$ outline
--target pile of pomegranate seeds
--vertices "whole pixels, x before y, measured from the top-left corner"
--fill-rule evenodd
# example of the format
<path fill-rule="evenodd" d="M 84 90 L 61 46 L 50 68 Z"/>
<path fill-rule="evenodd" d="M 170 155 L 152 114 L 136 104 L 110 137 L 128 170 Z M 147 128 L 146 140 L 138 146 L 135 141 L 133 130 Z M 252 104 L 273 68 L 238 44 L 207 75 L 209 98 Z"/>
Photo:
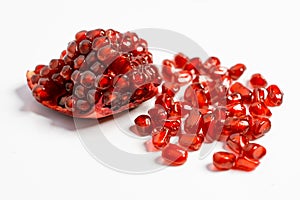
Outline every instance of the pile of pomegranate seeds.
<path fill-rule="evenodd" d="M 37 101 L 52 109 L 71 116 L 82 118 L 99 118 L 114 114 L 137 106 L 141 103 L 151 98 L 157 94 L 157 86 L 160 85 L 161 79 L 157 68 L 152 63 L 152 54 L 148 51 L 147 42 L 143 39 L 138 37 L 136 33 L 127 32 L 123 34 L 117 31 L 110 29 L 106 30 L 100 29 L 78 32 L 75 36 L 75 40 L 70 41 L 66 49 L 61 54 L 60 58 L 51 60 L 48 65 L 40 65 L 36 66 L 35 70 L 27 72 L 27 81 L 33 95 Z"/>
<path fill-rule="evenodd" d="M 152 143 L 155 148 L 162 151 L 162 157 L 167 165 L 181 165 L 186 162 L 188 155 L 188 151 L 196 151 L 200 149 L 203 143 L 211 143 L 215 141 L 223 142 L 232 152 L 216 152 L 213 156 L 213 165 L 219 170 L 237 169 L 247 171 L 254 170 L 259 164 L 261 158 L 266 154 L 266 150 L 262 145 L 251 142 L 263 136 L 271 129 L 271 122 L 269 119 L 272 114 L 269 107 L 279 106 L 282 104 L 283 94 L 277 85 L 269 85 L 264 77 L 260 74 L 253 74 L 249 82 L 249 87 L 237 81 L 242 75 L 246 69 L 245 65 L 241 64 L 237 64 L 228 69 L 222 66 L 218 58 L 212 56 L 203 63 L 199 58 L 194 58 L 190 59 L 181 53 L 175 55 L 174 60 L 163 60 L 161 72 L 164 81 L 161 87 L 161 92 L 157 94 L 154 107 L 149 110 L 147 114 L 140 115 L 135 120 L 135 125 L 139 134 L 143 136 L 150 135 L 152 138 Z M 183 97 L 177 95 L 180 90 L 184 91 Z M 177 142 L 170 142 L 172 137 L 177 137 Z"/>

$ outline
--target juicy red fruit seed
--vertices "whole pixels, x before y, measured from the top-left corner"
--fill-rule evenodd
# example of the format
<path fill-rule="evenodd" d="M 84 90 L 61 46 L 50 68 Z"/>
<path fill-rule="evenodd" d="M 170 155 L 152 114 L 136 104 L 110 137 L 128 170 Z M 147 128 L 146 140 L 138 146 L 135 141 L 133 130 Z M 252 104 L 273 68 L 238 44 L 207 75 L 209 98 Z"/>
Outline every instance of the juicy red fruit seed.
<path fill-rule="evenodd" d="M 188 152 L 186 150 L 179 146 L 175 144 L 171 144 L 170 142 L 162 151 L 162 157 L 166 163 L 167 164 L 172 166 L 176 166 L 184 164 L 186 161 L 188 156 Z"/>
<path fill-rule="evenodd" d="M 225 152 L 215 152 L 213 156 L 213 163 L 216 168 L 220 170 L 228 170 L 233 168 L 236 158 L 234 154 L 233 153 Z"/>
<path fill-rule="evenodd" d="M 201 134 L 196 135 L 192 134 L 182 134 L 179 138 L 179 144 L 184 147 L 187 148 L 192 151 L 196 151 L 199 150 L 204 140 L 204 136 Z"/>
<path fill-rule="evenodd" d="M 230 78 L 233 80 L 238 80 L 242 75 L 246 69 L 246 66 L 243 64 L 237 64 L 233 66 L 228 70 Z"/>
<path fill-rule="evenodd" d="M 272 114 L 268 107 L 262 102 L 254 102 L 256 103 L 252 103 L 249 107 L 249 111 L 252 116 L 257 117 L 271 117 L 272 115 Z"/>
<path fill-rule="evenodd" d="M 180 69 L 184 68 L 185 65 L 188 61 L 189 60 L 184 54 L 180 53 L 178 54 L 176 54 L 174 58 L 176 68 L 182 68 Z"/>
<path fill-rule="evenodd" d="M 283 98 L 283 93 L 279 88 L 277 85 L 271 85 L 267 87 L 267 90 L 266 88 L 268 94 L 267 95 L 265 102 L 266 105 L 269 106 L 273 107 L 276 106 L 280 106 L 282 104 Z"/>
<path fill-rule="evenodd" d="M 238 133 L 234 134 L 233 134 L 229 136 L 226 142 L 227 146 L 234 152 L 238 154 L 243 153 L 244 148 L 249 144 L 249 139 L 245 136 Z"/>
<path fill-rule="evenodd" d="M 247 144 L 244 148 L 244 155 L 249 158 L 257 160 L 261 159 L 262 157 L 266 155 L 266 151 L 265 147 L 262 146 L 258 144 L 254 143 L 251 143 Z"/>
<path fill-rule="evenodd" d="M 239 82 L 235 82 L 232 86 L 231 84 L 230 91 L 233 93 L 239 93 L 242 97 L 242 101 L 247 104 L 251 102 L 251 97 L 252 93 L 251 90 L 246 87 L 240 83 Z"/>
<path fill-rule="evenodd" d="M 250 79 L 250 85 L 254 88 L 263 88 L 267 86 L 267 82 L 266 80 L 261 74 L 257 73 L 258 74 L 253 74 Z"/>
<path fill-rule="evenodd" d="M 238 157 L 235 162 L 234 169 L 237 169 L 245 171 L 251 171 L 255 169 L 260 163 L 258 160 L 249 158 L 244 156 L 240 156 L 242 157 Z"/>
<path fill-rule="evenodd" d="M 169 142 L 170 140 L 170 136 L 169 132 L 170 132 L 168 129 L 160 127 L 156 127 L 158 128 L 154 128 L 152 132 L 152 142 L 155 148 L 160 149 L 161 149 L 166 146 Z"/>
<path fill-rule="evenodd" d="M 138 133 L 142 135 L 150 135 L 152 131 L 152 129 L 151 118 L 147 115 L 141 115 L 139 116 L 134 120 Z"/>

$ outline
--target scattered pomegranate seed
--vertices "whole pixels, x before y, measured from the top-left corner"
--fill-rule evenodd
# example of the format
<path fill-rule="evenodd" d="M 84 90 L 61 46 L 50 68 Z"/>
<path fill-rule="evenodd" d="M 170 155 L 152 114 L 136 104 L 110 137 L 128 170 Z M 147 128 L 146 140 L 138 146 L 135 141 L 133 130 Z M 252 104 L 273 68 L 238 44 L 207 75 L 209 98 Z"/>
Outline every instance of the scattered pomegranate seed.
<path fill-rule="evenodd" d="M 277 85 L 272 85 L 268 86 L 266 90 L 267 90 L 268 93 L 265 101 L 265 104 L 268 106 L 274 107 L 275 106 L 280 106 L 282 103 L 283 98 L 283 94 L 282 92 Z"/>
<path fill-rule="evenodd" d="M 170 133 L 169 135 L 170 130 L 165 128 L 159 127 L 154 129 L 153 128 L 152 135 L 152 142 L 155 148 L 160 149 L 164 147 L 169 143 L 170 139 Z"/>
<path fill-rule="evenodd" d="M 235 163 L 236 157 L 233 153 L 223 152 L 215 152 L 213 156 L 213 163 L 216 168 L 220 170 L 227 170 L 232 169 Z"/>
<path fill-rule="evenodd" d="M 152 131 L 152 129 L 151 118 L 147 115 L 142 115 L 138 116 L 135 120 L 134 119 L 138 133 L 142 135 L 150 135 Z"/>
<path fill-rule="evenodd" d="M 255 169 L 260 163 L 258 160 L 249 158 L 244 156 L 240 156 L 242 157 L 238 157 L 235 162 L 234 168 L 237 169 L 245 171 L 251 171 Z"/>
<path fill-rule="evenodd" d="M 179 146 L 175 144 L 168 144 L 162 151 L 162 157 L 166 162 L 166 164 L 175 166 L 184 164 L 186 162 L 188 155 L 187 151 Z"/>
<path fill-rule="evenodd" d="M 244 148 L 248 145 L 249 141 L 249 139 L 245 136 L 238 133 L 237 133 L 230 135 L 227 140 L 227 146 L 234 152 L 238 154 L 244 153 L 243 152 Z"/>
<path fill-rule="evenodd" d="M 229 75 L 232 80 L 236 80 L 240 78 L 246 69 L 246 66 L 243 64 L 237 64 L 235 65 L 229 69 Z"/>
<path fill-rule="evenodd" d="M 201 134 L 196 135 L 192 134 L 182 134 L 179 138 L 179 144 L 184 147 L 187 148 L 192 151 L 196 151 L 199 150 L 204 140 L 204 136 Z"/>
<path fill-rule="evenodd" d="M 267 86 L 267 82 L 266 80 L 261 74 L 257 73 L 258 74 L 253 74 L 250 79 L 250 85 L 254 88 L 263 88 Z"/>
<path fill-rule="evenodd" d="M 262 157 L 266 155 L 266 149 L 262 146 L 258 144 L 254 143 L 251 143 L 247 144 L 244 148 L 244 155 L 249 158 L 257 160 L 261 159 Z"/>

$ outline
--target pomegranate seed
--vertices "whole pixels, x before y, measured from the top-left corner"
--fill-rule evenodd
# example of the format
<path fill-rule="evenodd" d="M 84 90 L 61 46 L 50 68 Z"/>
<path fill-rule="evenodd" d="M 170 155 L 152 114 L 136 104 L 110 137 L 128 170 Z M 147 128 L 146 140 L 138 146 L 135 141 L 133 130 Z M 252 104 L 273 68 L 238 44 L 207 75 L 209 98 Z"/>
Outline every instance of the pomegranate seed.
<path fill-rule="evenodd" d="M 252 93 L 252 103 L 259 102 L 264 102 L 265 100 L 265 89 L 261 88 L 254 88 L 253 92 Z"/>
<path fill-rule="evenodd" d="M 48 91 L 46 90 L 44 86 L 40 85 L 36 85 L 32 90 L 32 93 L 36 100 L 40 102 L 49 100 L 50 96 Z"/>
<path fill-rule="evenodd" d="M 242 75 L 246 69 L 246 66 L 243 64 L 239 64 L 241 63 L 237 64 L 230 68 L 228 72 L 229 72 L 229 75 L 232 80 L 238 80 Z"/>
<path fill-rule="evenodd" d="M 223 132 L 228 132 L 228 135 L 231 135 L 233 133 L 246 133 L 250 127 L 250 123 L 249 120 L 244 117 L 227 117 L 224 123 Z"/>
<path fill-rule="evenodd" d="M 84 112 L 86 112 L 90 110 L 91 106 L 88 102 L 89 101 L 83 100 L 78 100 L 76 103 L 76 107 L 79 111 Z"/>
<path fill-rule="evenodd" d="M 204 67 L 205 69 L 209 69 L 215 66 L 220 66 L 221 62 L 220 61 L 217 57 L 209 57 L 204 63 Z"/>
<path fill-rule="evenodd" d="M 247 104 L 251 102 L 251 98 L 252 92 L 246 87 L 240 83 L 239 82 L 235 82 L 232 86 L 231 84 L 230 91 L 233 93 L 239 93 L 242 97 L 243 102 Z"/>
<path fill-rule="evenodd" d="M 272 114 L 268 107 L 262 102 L 254 102 L 256 103 L 252 103 L 249 107 L 249 111 L 252 116 L 257 117 L 271 117 L 272 115 Z"/>
<path fill-rule="evenodd" d="M 235 162 L 235 164 L 234 168 L 237 169 L 245 171 L 251 171 L 255 169 L 259 164 L 260 162 L 257 160 L 246 157 L 238 157 Z"/>
<path fill-rule="evenodd" d="M 267 87 L 267 92 L 268 92 L 265 102 L 266 105 L 269 106 L 273 107 L 276 106 L 280 106 L 282 104 L 283 98 L 283 93 L 279 88 L 277 85 L 271 85 Z"/>
<path fill-rule="evenodd" d="M 202 116 L 200 112 L 196 109 L 192 109 L 194 110 L 191 110 L 188 116 L 185 121 L 184 126 L 184 131 L 189 134 L 198 134 L 200 131 L 203 125 Z"/>
<path fill-rule="evenodd" d="M 76 42 L 79 43 L 83 40 L 86 39 L 86 32 L 88 31 L 82 30 L 84 31 L 79 31 L 81 32 L 76 33 L 75 38 Z"/>
<path fill-rule="evenodd" d="M 175 144 L 168 144 L 162 151 L 162 158 L 166 161 L 168 165 L 171 165 L 176 166 L 184 164 L 186 161 L 188 156 L 188 152 L 179 146 Z"/>
<path fill-rule="evenodd" d="M 252 126 L 250 130 L 248 131 L 247 136 L 248 137 L 253 140 L 262 137 L 266 133 L 270 131 L 271 127 L 271 121 L 267 118 L 255 118 L 254 120 L 253 118 Z"/>
<path fill-rule="evenodd" d="M 82 73 L 80 77 L 80 82 L 83 86 L 87 88 L 91 88 L 94 84 L 94 82 L 96 78 L 94 74 L 95 73 L 89 72 L 91 71 L 86 71 Z"/>
<path fill-rule="evenodd" d="M 164 127 L 168 129 L 169 131 L 169 135 L 172 136 L 176 136 L 179 132 L 180 134 L 181 123 L 181 119 L 177 117 L 170 117 L 165 120 Z"/>
<path fill-rule="evenodd" d="M 180 90 L 180 88 L 178 84 L 175 84 L 170 82 L 166 82 L 162 84 L 162 93 L 164 93 L 171 97 L 174 97 L 176 93 Z"/>
<path fill-rule="evenodd" d="M 233 105 L 242 103 L 242 98 L 241 94 L 237 93 L 232 93 L 234 94 L 229 94 L 226 96 L 227 102 L 227 106 L 233 106 Z"/>
<path fill-rule="evenodd" d="M 165 80 L 169 82 L 171 82 L 173 79 L 174 74 L 175 64 L 173 61 L 169 60 L 165 60 L 163 61 L 162 70 L 162 75 Z"/>
<path fill-rule="evenodd" d="M 182 68 L 180 69 L 184 68 L 185 65 L 188 61 L 189 60 L 184 54 L 180 53 L 178 54 L 176 54 L 174 58 L 175 63 L 175 67 L 178 68 Z"/>
<path fill-rule="evenodd" d="M 169 96 L 166 94 L 162 94 L 156 98 L 155 104 L 160 105 L 167 111 L 169 111 L 173 105 L 174 103 L 174 102 L 173 98 Z"/>
<path fill-rule="evenodd" d="M 182 116 L 182 107 L 181 102 L 174 102 L 174 103 L 170 109 L 169 114 L 169 116 L 179 118 L 183 117 Z"/>
<path fill-rule="evenodd" d="M 70 80 L 72 73 L 72 69 L 69 65 L 65 65 L 62 69 L 60 73 L 60 74 L 64 79 L 69 80 Z"/>
<path fill-rule="evenodd" d="M 96 86 L 99 90 L 105 90 L 112 86 L 112 77 L 107 75 L 105 75 L 97 77 Z"/>
<path fill-rule="evenodd" d="M 238 154 L 242 153 L 244 149 L 248 144 L 249 143 L 249 139 L 245 136 L 238 133 L 234 134 L 233 134 L 229 136 L 226 142 L 227 146 L 234 152 Z"/>
<path fill-rule="evenodd" d="M 177 72 L 176 71 L 174 75 L 175 81 L 178 85 L 183 86 L 191 82 L 189 81 L 192 81 L 192 75 L 189 71 L 185 70 Z"/>
<path fill-rule="evenodd" d="M 215 152 L 213 156 L 213 163 L 216 168 L 220 170 L 228 170 L 232 168 L 233 168 L 236 158 L 234 154 L 233 153 L 223 152 Z"/>
<path fill-rule="evenodd" d="M 151 120 L 151 118 L 147 115 L 141 115 L 137 117 L 134 121 L 136 125 L 137 130 L 139 133 L 140 134 L 144 136 L 146 135 L 150 135 L 152 131 Z"/>
<path fill-rule="evenodd" d="M 241 116 L 245 116 L 246 114 L 246 107 L 242 104 L 236 104 L 232 106 L 231 106 L 228 108 L 229 116 L 237 116 L 237 117 Z"/>
<path fill-rule="evenodd" d="M 149 110 L 148 109 L 148 114 L 149 114 L 151 119 L 157 128 L 158 125 L 159 126 L 163 126 L 165 121 L 167 118 L 167 113 L 165 109 L 161 106 L 160 105 L 156 105 L 155 108 L 153 108 Z"/>
<path fill-rule="evenodd" d="M 169 143 L 170 139 L 169 130 L 165 128 L 157 127 L 159 128 L 154 128 L 152 132 L 152 142 L 155 148 L 160 149 L 161 149 L 167 145 Z"/>
<path fill-rule="evenodd" d="M 96 38 L 102 36 L 106 35 L 105 34 L 105 31 L 102 29 L 96 29 L 94 30 L 93 30 L 86 32 L 86 38 L 90 40 L 91 41 L 92 41 Z"/>
<path fill-rule="evenodd" d="M 257 73 L 258 74 L 253 74 L 250 79 L 250 85 L 254 88 L 263 88 L 267 86 L 267 82 L 266 80 L 261 74 Z"/>
<path fill-rule="evenodd" d="M 110 43 L 109 39 L 105 36 L 103 37 L 99 37 L 94 40 L 92 44 L 92 49 L 96 51 L 99 49 L 101 49 L 101 48 L 106 46 L 110 44 Z"/>
<path fill-rule="evenodd" d="M 184 147 L 187 148 L 192 151 L 196 151 L 199 150 L 204 140 L 204 136 L 201 134 L 196 135 L 190 134 L 182 134 L 179 138 L 179 144 Z"/>
<path fill-rule="evenodd" d="M 81 54 L 85 54 L 84 55 L 89 53 L 91 49 L 92 43 L 88 40 L 82 40 L 79 44 L 79 51 Z"/>
<path fill-rule="evenodd" d="M 262 158 L 262 157 L 266 155 L 266 149 L 262 146 L 258 144 L 254 143 L 251 143 L 247 144 L 244 148 L 244 155 L 249 158 L 251 159 L 258 160 Z"/>

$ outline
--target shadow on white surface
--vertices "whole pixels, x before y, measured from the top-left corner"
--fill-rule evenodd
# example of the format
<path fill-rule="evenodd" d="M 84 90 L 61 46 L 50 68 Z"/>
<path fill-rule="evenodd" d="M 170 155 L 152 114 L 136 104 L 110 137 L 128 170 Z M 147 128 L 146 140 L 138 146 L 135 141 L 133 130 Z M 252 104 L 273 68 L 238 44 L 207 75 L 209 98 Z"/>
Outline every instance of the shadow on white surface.
<path fill-rule="evenodd" d="M 27 85 L 23 85 L 19 87 L 15 89 L 15 91 L 17 95 L 22 101 L 22 106 L 18 109 L 22 112 L 31 112 L 44 117 L 50 120 L 51 121 L 51 125 L 72 131 L 76 131 L 77 129 L 81 129 L 93 126 L 98 125 L 98 120 L 80 119 L 76 119 L 81 121 L 80 126 L 77 123 L 76 126 L 73 118 L 62 114 L 52 110 L 42 105 L 35 101 L 31 94 L 30 90 L 28 89 Z"/>

